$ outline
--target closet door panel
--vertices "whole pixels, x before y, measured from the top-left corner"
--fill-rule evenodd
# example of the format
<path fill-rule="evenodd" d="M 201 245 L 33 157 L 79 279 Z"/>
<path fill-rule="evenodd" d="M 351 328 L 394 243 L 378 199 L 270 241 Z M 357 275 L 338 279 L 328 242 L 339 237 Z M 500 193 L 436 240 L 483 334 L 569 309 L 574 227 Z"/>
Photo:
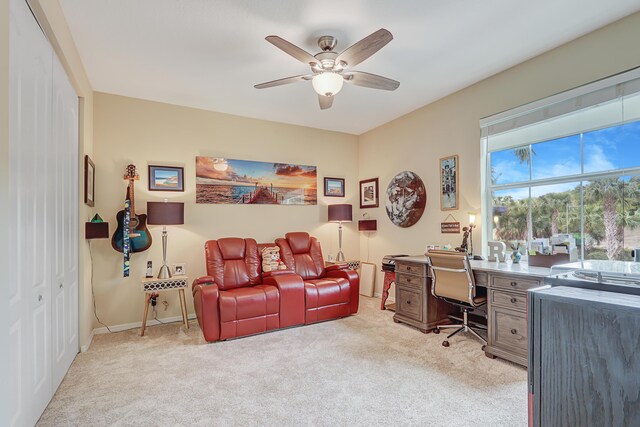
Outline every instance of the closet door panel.
<path fill-rule="evenodd" d="M 52 394 L 51 367 L 51 280 L 49 256 L 51 240 L 48 217 L 48 161 L 51 126 L 51 98 L 52 86 L 51 65 L 53 51 L 35 21 L 24 1 L 10 0 L 10 152 L 11 162 L 10 183 L 11 189 L 10 202 L 12 210 L 10 242 L 15 246 L 13 268 L 9 281 L 11 288 L 10 312 L 12 341 L 16 345 L 11 356 L 13 362 L 9 382 L 14 386 L 11 398 L 12 425 L 33 425 L 48 403 Z"/>
<path fill-rule="evenodd" d="M 59 385 L 78 351 L 78 260 L 77 245 L 78 197 L 77 174 L 78 126 L 78 99 L 59 61 L 54 56 L 53 63 L 53 82 L 52 145 L 56 150 L 50 157 L 52 187 L 50 192 L 51 200 L 51 211 L 49 215 L 55 237 L 53 243 L 55 249 L 51 255 L 53 263 L 53 286 L 52 291 L 54 300 L 53 311 L 52 338 L 54 343 L 53 374 L 54 388 Z"/>

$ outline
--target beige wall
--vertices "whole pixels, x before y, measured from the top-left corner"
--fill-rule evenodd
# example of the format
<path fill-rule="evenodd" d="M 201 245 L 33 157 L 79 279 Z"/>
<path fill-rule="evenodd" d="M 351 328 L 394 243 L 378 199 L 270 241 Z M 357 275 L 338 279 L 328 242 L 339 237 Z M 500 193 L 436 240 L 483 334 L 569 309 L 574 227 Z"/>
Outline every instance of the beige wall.
<path fill-rule="evenodd" d="M 427 207 L 421 220 L 411 228 L 403 229 L 394 226 L 387 218 L 382 197 L 380 209 L 367 209 L 372 218 L 378 218 L 379 230 L 368 241 L 364 236 L 361 240 L 361 253 L 366 257 L 368 243 L 371 261 L 378 263 L 385 254 L 402 253 L 416 254 L 424 252 L 426 243 L 434 243 L 460 245 L 462 235 L 440 234 L 440 224 L 450 212 L 465 225 L 470 211 L 480 212 L 480 144 L 479 119 L 640 65 L 640 14 L 635 14 L 622 20 L 487 79 L 364 134 L 359 137 L 359 164 L 360 180 L 380 176 L 381 192 L 385 191 L 390 180 L 398 171 L 413 170 L 424 180 L 428 195 Z M 441 212 L 439 197 L 439 158 L 455 154 L 460 155 L 460 210 Z M 375 292 L 381 292 L 383 278 L 379 275 Z M 477 229 L 474 234 L 477 244 L 480 240 L 481 230 Z"/>
<path fill-rule="evenodd" d="M 93 314 L 90 284 L 90 261 L 87 242 L 84 237 L 84 222 L 89 220 L 93 215 L 93 209 L 83 203 L 83 194 L 84 184 L 83 180 L 84 156 L 88 155 L 93 156 L 93 92 L 60 6 L 58 0 L 29 0 L 28 2 L 39 23 L 53 47 L 65 70 L 79 98 L 79 136 L 78 159 L 78 190 L 80 195 L 79 218 L 79 296 L 79 340 L 81 348 L 87 349 L 90 342 L 93 328 Z"/>
<path fill-rule="evenodd" d="M 269 242 L 289 231 L 307 231 L 320 238 L 325 256 L 337 253 L 337 225 L 326 223 L 327 203 L 357 203 L 358 152 L 356 136 L 217 113 L 107 94 L 96 93 L 94 97 L 94 144 L 96 163 L 96 207 L 101 216 L 110 222 L 110 232 L 115 231 L 115 215 L 122 207 L 126 186 L 123 176 L 128 163 L 135 164 L 141 177 L 136 186 L 136 212 L 145 213 L 147 200 L 158 201 L 165 198 L 185 202 L 185 225 L 168 227 L 168 263 L 187 262 L 187 275 L 192 279 L 205 274 L 203 245 L 206 240 L 229 236 L 252 237 L 261 242 Z M 195 158 L 199 155 L 240 159 L 315 165 L 318 169 L 318 206 L 222 205 L 195 204 Z M 140 278 L 144 276 L 147 260 L 152 260 L 157 273 L 162 258 L 161 227 L 149 226 L 155 242 L 149 250 L 132 256 L 131 278 L 122 279 L 122 254 L 113 250 L 108 240 L 93 241 L 94 281 L 98 311 L 102 321 L 109 325 L 119 325 L 141 321 L 143 296 L 140 290 Z M 185 193 L 149 192 L 147 168 L 149 164 L 184 166 Z M 324 176 L 346 177 L 346 198 L 323 198 L 321 188 Z M 344 250 L 347 257 L 358 258 L 359 238 L 356 224 L 345 225 Z M 179 305 L 176 295 L 168 293 L 169 310 L 157 313 L 159 318 L 179 316 Z M 189 312 L 193 310 L 190 294 L 188 298 Z"/>
<path fill-rule="evenodd" d="M 9 206 L 7 202 L 9 198 L 8 178 L 9 160 L 9 131 L 8 127 L 9 119 L 9 7 L 9 0 L 0 0 L 0 236 L 7 236 L 9 232 Z M 9 323 L 9 307 L 8 286 L 0 285 L 0 324 L 2 328 L 0 332 L 0 378 L 8 378 L 8 369 L 10 369 L 8 361 Z M 3 385 L 0 389 L 0 425 L 7 425 L 9 413 L 7 406 L 9 395 L 8 384 L 3 380 Z M 10 271 L 10 242 L 4 239 L 0 245 L 0 271 Z"/>

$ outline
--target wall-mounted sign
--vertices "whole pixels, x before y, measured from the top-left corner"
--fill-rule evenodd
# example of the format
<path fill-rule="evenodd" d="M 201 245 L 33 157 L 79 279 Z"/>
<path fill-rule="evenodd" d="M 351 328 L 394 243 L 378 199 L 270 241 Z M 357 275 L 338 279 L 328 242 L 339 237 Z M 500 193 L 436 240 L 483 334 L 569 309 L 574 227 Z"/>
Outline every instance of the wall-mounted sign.
<path fill-rule="evenodd" d="M 460 222 L 455 219 L 450 213 L 441 224 L 441 233 L 446 234 L 460 234 Z"/>
<path fill-rule="evenodd" d="M 446 234 L 459 234 L 460 232 L 460 222 L 442 222 L 441 225 L 441 233 Z"/>

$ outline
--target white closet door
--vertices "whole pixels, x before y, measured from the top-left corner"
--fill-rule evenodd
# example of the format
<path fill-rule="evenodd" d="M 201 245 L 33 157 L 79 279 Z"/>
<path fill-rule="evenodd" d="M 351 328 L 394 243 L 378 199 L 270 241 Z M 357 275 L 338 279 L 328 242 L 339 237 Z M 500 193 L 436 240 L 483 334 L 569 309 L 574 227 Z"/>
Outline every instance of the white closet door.
<path fill-rule="evenodd" d="M 51 71 L 53 51 L 37 25 L 24 0 L 10 0 L 10 173 L 12 220 L 9 242 L 15 246 L 12 278 L 9 282 L 10 290 L 10 378 L 12 425 L 33 425 L 48 403 L 52 394 L 51 355 L 51 278 L 49 257 L 51 251 L 49 223 L 47 216 L 49 210 L 47 193 L 49 182 L 48 158 L 50 154 L 52 76 Z"/>
<path fill-rule="evenodd" d="M 53 62 L 52 137 L 51 146 L 53 150 L 49 157 L 50 175 L 49 207 L 51 208 L 48 216 L 53 235 L 51 252 L 52 272 L 52 336 L 53 390 L 57 388 L 78 352 L 78 255 L 77 251 L 78 239 L 77 231 L 78 211 L 77 166 L 78 136 L 78 98 L 58 60 L 54 55 Z"/>

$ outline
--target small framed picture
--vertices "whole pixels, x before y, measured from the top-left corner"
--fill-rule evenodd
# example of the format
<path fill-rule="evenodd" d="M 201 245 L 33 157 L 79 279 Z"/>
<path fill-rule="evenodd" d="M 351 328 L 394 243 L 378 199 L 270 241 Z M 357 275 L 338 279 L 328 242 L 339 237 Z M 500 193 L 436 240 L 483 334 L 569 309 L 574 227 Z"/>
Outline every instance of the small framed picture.
<path fill-rule="evenodd" d="M 379 206 L 379 197 L 378 182 L 378 178 L 374 178 L 372 179 L 364 180 L 360 181 L 360 208 L 374 208 Z"/>
<path fill-rule="evenodd" d="M 181 192 L 184 191 L 184 179 L 183 177 L 184 167 L 179 167 L 161 166 L 149 165 L 149 191 L 177 191 Z"/>
<path fill-rule="evenodd" d="M 454 156 L 445 157 L 440 159 L 440 171 L 441 193 L 441 211 L 451 210 L 455 210 L 459 208 L 458 183 L 458 155 L 452 155 Z"/>
<path fill-rule="evenodd" d="M 181 276 L 186 275 L 186 264 L 184 263 L 177 263 L 173 265 L 173 270 L 174 270 L 173 274 Z"/>
<path fill-rule="evenodd" d="M 84 170 L 84 203 L 93 208 L 95 204 L 95 165 L 88 155 L 85 155 Z"/>
<path fill-rule="evenodd" d="M 336 178 L 324 177 L 324 196 L 331 197 L 345 197 L 345 179 L 341 178 Z"/>

